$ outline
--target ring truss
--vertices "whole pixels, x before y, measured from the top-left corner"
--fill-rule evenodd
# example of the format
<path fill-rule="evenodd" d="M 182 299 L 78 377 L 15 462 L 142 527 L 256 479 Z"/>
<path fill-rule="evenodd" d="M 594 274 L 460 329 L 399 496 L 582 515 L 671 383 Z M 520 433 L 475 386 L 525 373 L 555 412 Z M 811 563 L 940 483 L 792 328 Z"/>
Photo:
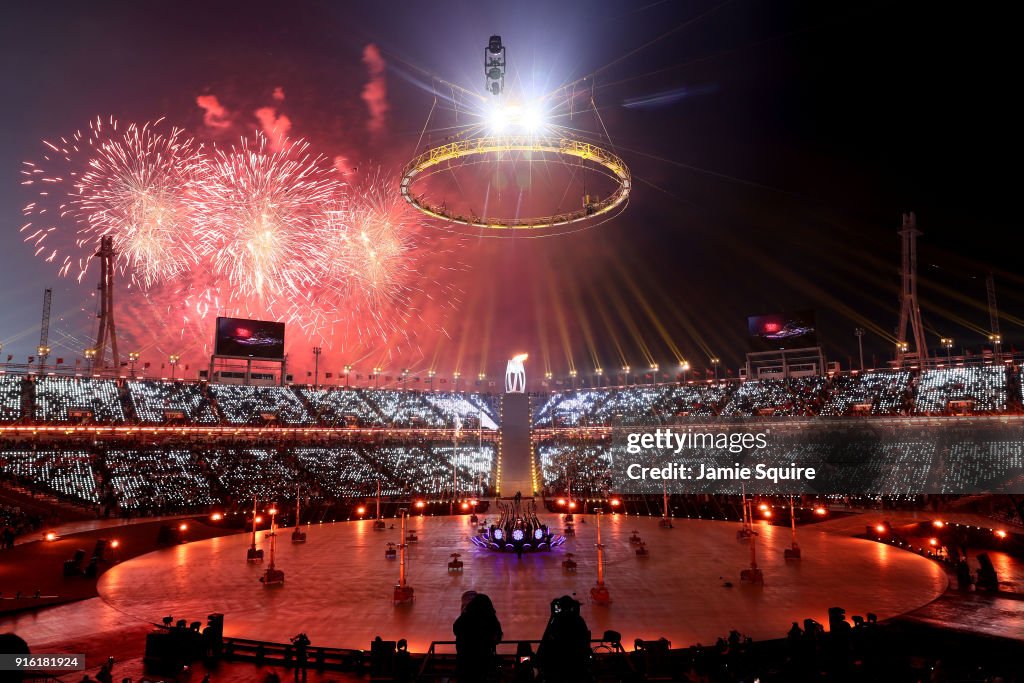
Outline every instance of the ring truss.
<path fill-rule="evenodd" d="M 623 160 L 616 155 L 594 144 L 569 138 L 555 140 L 518 136 L 497 136 L 476 138 L 458 141 L 432 148 L 410 161 L 403 170 L 400 187 L 402 195 L 408 203 L 424 214 L 448 222 L 473 227 L 501 230 L 529 229 L 533 230 L 564 226 L 593 218 L 612 211 L 626 202 L 631 190 L 631 174 Z M 490 218 L 459 215 L 412 194 L 411 187 L 417 175 L 448 161 L 492 153 L 519 151 L 558 154 L 596 163 L 611 174 L 619 182 L 616 191 L 602 200 L 586 203 L 580 210 L 548 216 L 521 218 Z"/>

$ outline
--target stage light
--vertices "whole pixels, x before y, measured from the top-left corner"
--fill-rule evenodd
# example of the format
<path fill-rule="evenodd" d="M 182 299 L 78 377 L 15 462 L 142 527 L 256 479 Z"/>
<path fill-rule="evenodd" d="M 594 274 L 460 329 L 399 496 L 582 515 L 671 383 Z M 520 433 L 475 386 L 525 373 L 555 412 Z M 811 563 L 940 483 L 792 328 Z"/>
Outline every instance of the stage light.
<path fill-rule="evenodd" d="M 563 506 L 566 505 L 566 501 L 564 498 L 560 498 L 556 501 L 559 506 Z"/>
<path fill-rule="evenodd" d="M 183 532 L 187 530 L 188 529 L 188 525 L 184 523 L 183 523 L 179 525 L 179 530 Z"/>
<path fill-rule="evenodd" d="M 416 501 L 415 506 L 417 509 L 421 509 L 425 507 L 425 503 L 422 501 Z"/>
<path fill-rule="evenodd" d="M 364 506 L 359 506 L 356 510 L 357 514 L 361 516 L 365 514 L 366 510 Z"/>
<path fill-rule="evenodd" d="M 268 513 L 273 516 L 277 514 L 278 512 L 279 511 L 275 508 L 272 508 L 268 510 Z"/>
<path fill-rule="evenodd" d="M 765 518 L 771 518 L 773 514 L 771 510 L 766 509 L 762 511 Z"/>
<path fill-rule="evenodd" d="M 215 521 L 220 521 L 223 517 L 221 513 L 217 512 L 219 513 L 213 513 L 211 516 L 211 520 L 217 522 Z"/>
<path fill-rule="evenodd" d="M 461 505 L 461 509 L 464 510 L 468 510 L 469 508 L 469 504 L 465 502 L 464 501 Z"/>
<path fill-rule="evenodd" d="M 822 516 L 826 514 L 827 514 L 827 510 L 823 507 L 818 507 L 814 508 L 814 513 L 817 515 Z"/>
<path fill-rule="evenodd" d="M 762 511 L 766 511 L 768 509 L 768 505 L 764 503 L 760 503 L 762 504 L 759 504 L 758 509 Z"/>
<path fill-rule="evenodd" d="M 998 538 L 1003 539 L 1007 538 L 1007 534 L 1008 535 L 1006 531 L 1000 529 L 995 531 L 995 534 Z"/>
<path fill-rule="evenodd" d="M 614 499 L 614 498 L 610 500 L 610 505 L 613 507 L 618 507 L 621 503 L 622 502 L 618 499 Z"/>
<path fill-rule="evenodd" d="M 112 548 L 115 548 L 119 547 L 119 541 L 115 539 L 116 540 L 111 541 L 110 545 L 111 545 Z"/>
<path fill-rule="evenodd" d="M 933 526 L 937 528 L 943 528 L 945 525 L 943 521 L 939 520 L 935 520 L 934 522 L 933 520 Z"/>
<path fill-rule="evenodd" d="M 875 527 L 876 532 L 880 534 L 882 534 L 886 533 L 886 526 L 883 524 L 877 524 Z"/>
<path fill-rule="evenodd" d="M 55 532 L 51 531 L 46 533 L 44 537 L 46 541 L 51 541 L 51 542 L 57 539 L 57 536 Z"/>
<path fill-rule="evenodd" d="M 938 539 L 933 537 L 929 539 L 929 545 L 933 546 L 938 546 L 939 542 Z"/>
<path fill-rule="evenodd" d="M 576 507 L 577 506 L 575 501 L 570 501 L 568 504 L 569 509 L 575 509 Z"/>
<path fill-rule="evenodd" d="M 522 126 L 527 132 L 532 133 L 541 129 L 545 124 L 545 114 L 539 104 L 535 104 L 526 108 L 522 115 Z"/>
<path fill-rule="evenodd" d="M 510 127 L 512 108 L 508 107 L 495 106 L 488 111 L 487 116 L 487 127 L 493 133 L 504 133 Z"/>
<path fill-rule="evenodd" d="M 478 502 L 476 499 L 473 499 L 469 501 L 470 503 L 470 505 L 475 506 L 479 503 Z"/>
<path fill-rule="evenodd" d="M 262 516 L 256 516 L 254 521 L 255 521 L 256 524 L 259 524 L 263 522 Z"/>

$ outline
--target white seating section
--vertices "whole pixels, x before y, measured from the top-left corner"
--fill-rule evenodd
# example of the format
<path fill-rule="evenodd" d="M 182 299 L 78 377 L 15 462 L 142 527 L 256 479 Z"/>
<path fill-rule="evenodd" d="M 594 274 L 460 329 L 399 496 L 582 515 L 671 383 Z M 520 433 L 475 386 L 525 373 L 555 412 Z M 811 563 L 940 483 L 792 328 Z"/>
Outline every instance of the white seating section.
<path fill-rule="evenodd" d="M 154 423 L 158 424 L 166 422 L 168 411 L 182 412 L 187 422 L 194 424 L 214 424 L 218 422 L 209 403 L 203 395 L 199 384 L 180 382 L 127 381 L 128 393 L 138 420 L 143 423 Z"/>
<path fill-rule="evenodd" d="M 172 511 L 180 509 L 199 508 L 217 502 L 210 490 L 210 484 L 188 450 L 111 450 L 105 454 L 106 467 L 109 473 L 109 484 L 116 500 L 122 508 L 133 509 L 143 508 L 160 511 Z"/>
<path fill-rule="evenodd" d="M 35 409 L 36 420 L 47 422 L 68 422 L 72 420 L 71 413 L 76 410 L 89 411 L 92 415 L 91 421 L 101 423 L 124 423 L 125 418 L 116 381 L 55 376 L 39 377 L 36 382 Z"/>
<path fill-rule="evenodd" d="M 260 425 L 275 420 L 283 424 L 292 425 L 311 425 L 315 422 L 297 395 L 286 387 L 276 387 L 210 384 L 208 388 L 226 422 L 230 424 L 247 425 Z"/>
<path fill-rule="evenodd" d="M 0 377 L 0 422 L 12 422 L 19 419 L 22 414 L 22 376 L 7 374 L 2 374 Z"/>
<path fill-rule="evenodd" d="M 88 452 L 81 450 L 59 451 L 0 451 L 0 472 L 4 473 L 35 484 L 58 495 L 65 496 L 81 501 L 96 503 L 100 500 L 97 489 L 97 479 L 92 466 L 92 458 Z"/>
<path fill-rule="evenodd" d="M 915 403 L 915 412 L 924 414 L 946 412 L 951 401 L 973 401 L 973 412 L 988 412 L 1006 410 L 1008 398 L 1006 369 L 999 366 L 974 366 L 966 367 L 944 368 L 924 371 L 918 379 L 916 388 Z"/>

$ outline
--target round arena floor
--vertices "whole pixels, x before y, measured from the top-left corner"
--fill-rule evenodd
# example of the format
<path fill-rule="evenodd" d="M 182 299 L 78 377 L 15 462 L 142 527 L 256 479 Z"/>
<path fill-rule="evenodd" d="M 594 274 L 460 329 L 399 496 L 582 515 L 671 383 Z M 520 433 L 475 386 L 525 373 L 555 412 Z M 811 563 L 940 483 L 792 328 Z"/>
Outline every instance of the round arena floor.
<path fill-rule="evenodd" d="M 841 605 L 849 616 L 874 612 L 881 620 L 911 611 L 937 598 L 946 588 L 947 578 L 938 564 L 890 546 L 816 531 L 812 527 L 799 530 L 802 561 L 784 561 L 783 550 L 790 545 L 790 529 L 760 524 L 756 555 L 765 577 L 765 586 L 741 585 L 738 573 L 749 565 L 749 544 L 736 541 L 737 523 L 677 519 L 674 530 L 659 529 L 656 519 L 630 516 L 602 517 L 606 578 L 613 602 L 608 608 L 588 604 L 589 590 L 596 582 L 595 517 L 591 514 L 562 548 L 521 558 L 477 549 L 468 540 L 473 530 L 467 517 L 413 517 L 408 522 L 421 539 L 408 552 L 409 583 L 415 588 L 415 604 L 393 607 L 392 589 L 398 578 L 398 562 L 383 557 L 387 541 L 399 542 L 399 530 L 373 531 L 370 520 L 311 526 L 305 545 L 291 545 L 288 529 L 279 536 L 277 565 L 287 573 L 284 587 L 265 588 L 258 580 L 264 567 L 244 561 L 252 536 L 245 534 L 216 538 L 157 551 L 120 564 L 103 575 L 98 586 L 102 599 L 116 609 L 145 621 L 158 622 L 165 614 L 196 621 L 215 611 L 225 614 L 225 635 L 281 642 L 304 630 L 317 645 L 365 649 L 377 634 L 387 639 L 407 638 L 411 651 L 425 651 L 432 640 L 451 640 L 451 624 L 459 613 L 461 593 L 473 589 L 491 596 L 507 639 L 540 639 L 547 621 L 551 599 L 571 593 L 583 602 L 582 614 L 595 637 L 608 628 L 621 632 L 624 643 L 665 636 L 677 647 L 711 642 L 734 628 L 758 640 L 783 637 L 793 622 L 810 617 L 827 624 L 827 608 Z M 635 529 L 647 543 L 650 558 L 638 559 L 628 538 Z M 446 566 L 452 552 L 461 552 L 465 571 L 449 574 Z M 579 571 L 567 574 L 560 566 L 566 552 L 575 552 Z M 543 520 L 559 529 L 562 525 L 554 515 Z M 268 548 L 261 531 L 259 543 Z"/>

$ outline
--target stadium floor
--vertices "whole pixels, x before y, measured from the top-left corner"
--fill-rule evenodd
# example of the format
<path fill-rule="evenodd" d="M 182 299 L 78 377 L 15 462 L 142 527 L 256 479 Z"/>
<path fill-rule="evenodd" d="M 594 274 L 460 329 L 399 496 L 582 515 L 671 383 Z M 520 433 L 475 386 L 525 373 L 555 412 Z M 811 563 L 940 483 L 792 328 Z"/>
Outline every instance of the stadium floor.
<path fill-rule="evenodd" d="M 595 528 L 592 515 L 563 549 L 521 558 L 472 548 L 468 541 L 471 528 L 467 518 L 412 518 L 411 524 L 421 539 L 410 548 L 409 581 L 417 591 L 414 606 L 393 607 L 390 594 L 398 573 L 398 563 L 384 559 L 385 543 L 398 540 L 398 530 L 372 531 L 369 520 L 312 527 L 307 545 L 292 546 L 284 532 L 277 563 L 287 574 L 282 588 L 265 588 L 257 581 L 262 569 L 244 562 L 250 538 L 243 533 L 152 552 L 109 569 L 97 586 L 102 600 L 121 614 L 151 623 L 168 614 L 197 621 L 213 611 L 225 613 L 225 635 L 281 642 L 304 630 L 318 643 L 338 647 L 366 648 L 375 635 L 408 638 L 411 651 L 424 651 L 432 640 L 448 640 L 463 591 L 472 589 L 490 594 L 508 639 L 539 639 L 548 616 L 550 599 L 566 593 L 585 597 L 596 579 Z M 611 628 L 622 633 L 624 642 L 665 637 L 676 644 L 707 643 L 737 627 L 758 640 L 783 636 L 793 622 L 810 617 L 826 624 L 828 607 L 843 606 L 849 615 L 872 612 L 884 619 L 907 613 L 937 598 L 948 586 L 943 568 L 931 561 L 888 546 L 807 529 L 799 533 L 804 560 L 786 562 L 781 553 L 790 543 L 789 529 L 759 525 L 758 560 L 767 580 L 763 588 L 740 584 L 738 573 L 749 565 L 749 546 L 735 539 L 736 523 L 679 520 L 671 532 L 657 528 L 655 519 L 620 516 L 603 519 L 603 540 L 606 546 L 606 582 L 614 602 L 609 608 L 584 603 L 583 615 L 595 635 Z M 651 557 L 638 560 L 628 538 L 634 529 L 646 540 Z M 452 552 L 462 552 L 465 571 L 449 575 L 446 565 Z M 566 574 L 560 566 L 567 551 L 577 552 L 578 572 Z"/>

